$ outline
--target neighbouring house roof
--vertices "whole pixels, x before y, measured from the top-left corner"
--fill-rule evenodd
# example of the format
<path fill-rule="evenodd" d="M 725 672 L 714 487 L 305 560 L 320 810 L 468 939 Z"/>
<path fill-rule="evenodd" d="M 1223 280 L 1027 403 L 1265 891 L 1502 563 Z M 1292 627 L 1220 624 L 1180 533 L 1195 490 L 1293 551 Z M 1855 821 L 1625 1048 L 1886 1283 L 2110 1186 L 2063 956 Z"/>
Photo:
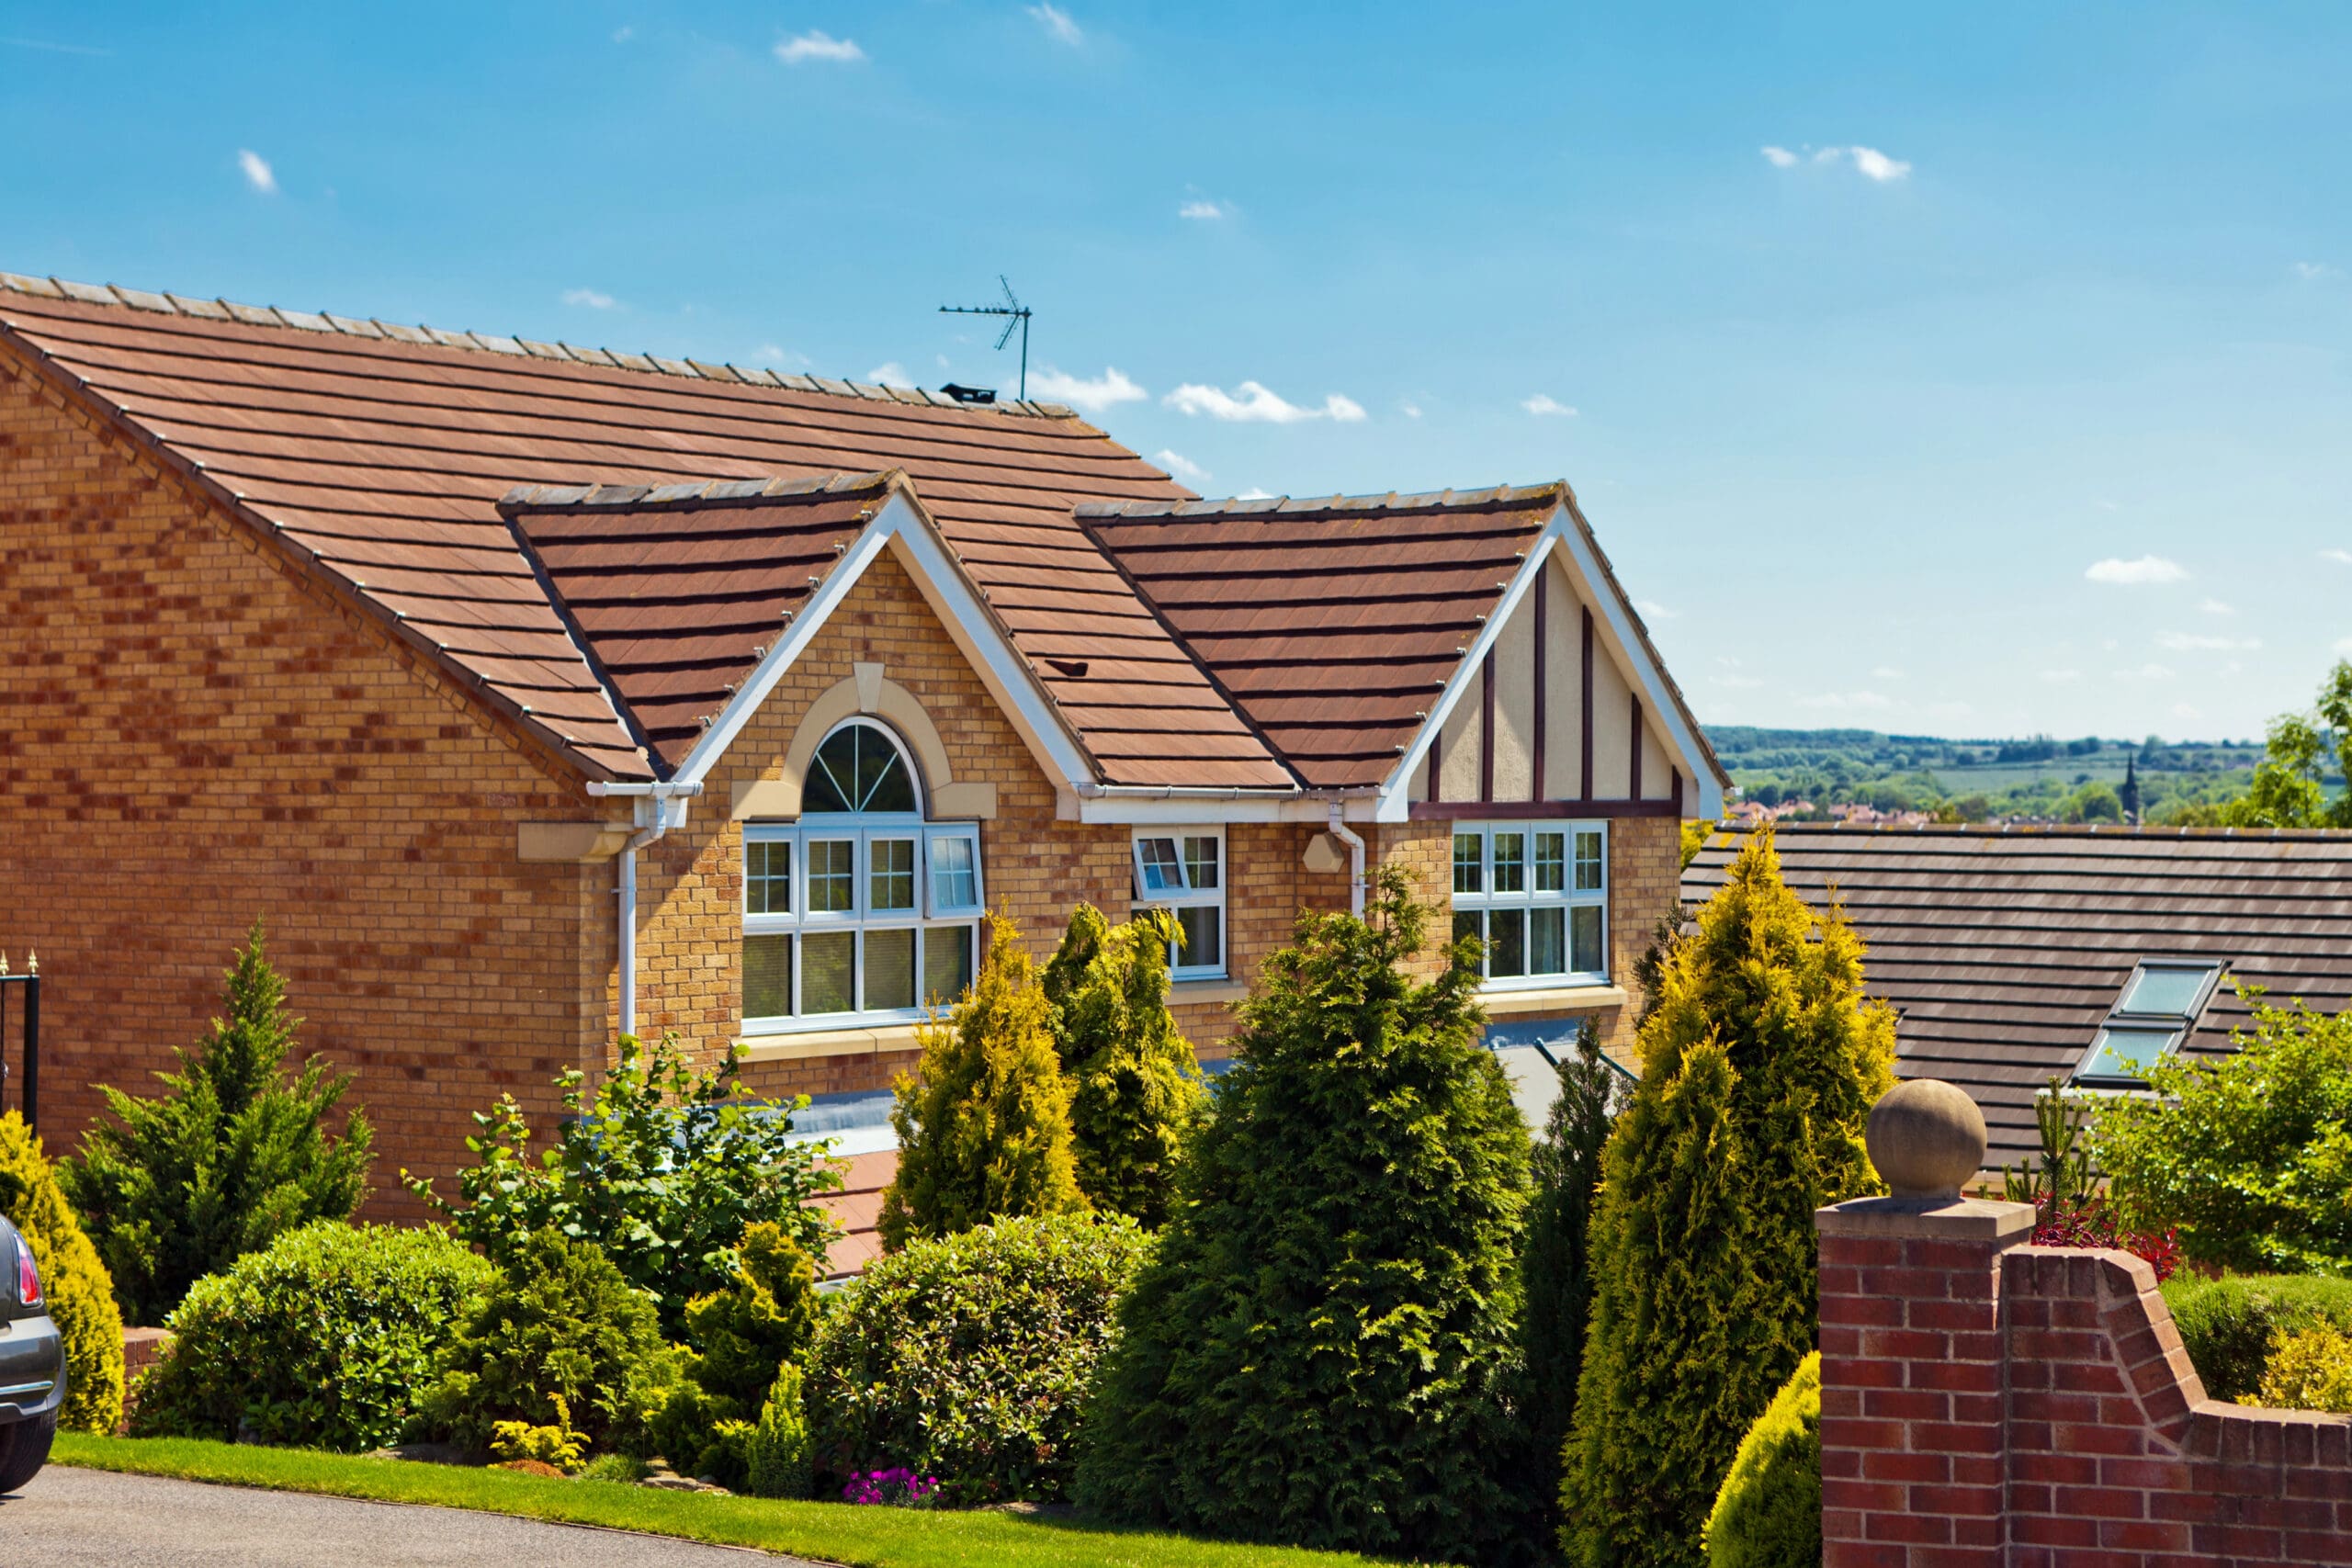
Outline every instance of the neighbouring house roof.
<path fill-rule="evenodd" d="M 1169 629 L 1274 750 L 1313 788 L 1368 787 L 1382 783 L 1419 729 L 1482 626 L 1491 618 L 1532 544 L 1569 500 L 1563 483 L 1514 489 L 1316 501 L 1140 502 L 1080 505 L 1078 520 Z"/>
<path fill-rule="evenodd" d="M 1395 764 L 1529 539 L 1561 514 L 1592 546 L 1565 484 L 1463 495 L 1204 505 L 1159 470 L 1057 405 L 1012 401 L 975 409 L 937 393 L 0 274 L 0 340 L 69 387 L 337 590 L 594 778 L 666 777 L 764 643 L 755 623 L 794 607 L 791 575 L 841 540 L 850 485 L 891 470 L 1085 765 L 1112 786 L 1270 792 L 1376 785 Z M 1645 633 L 1594 546 L 1598 581 L 1669 692 Z"/>
<path fill-rule="evenodd" d="M 1984 1110 L 1991 1135 L 1989 1163 L 2019 1163 L 2038 1147 L 2033 1110 L 2035 1092 L 2075 1068 L 2141 959 L 2211 957 L 2224 964 L 2222 982 L 2182 1043 L 2188 1054 L 2222 1053 L 2250 1013 L 2230 981 L 2258 985 L 2277 1002 L 2297 998 L 2331 1014 L 2352 1005 L 2352 834 L 2292 831 L 1940 828 L 1889 830 L 1782 824 L 1773 834 L 1787 883 L 1811 905 L 1838 901 L 1867 944 L 1867 988 L 1899 1010 L 1899 1070 L 1903 1076 L 1944 1078 L 1968 1090 Z M 1718 832 L 1683 874 L 1682 897 L 1693 905 L 1712 896 L 1748 833 Z"/>

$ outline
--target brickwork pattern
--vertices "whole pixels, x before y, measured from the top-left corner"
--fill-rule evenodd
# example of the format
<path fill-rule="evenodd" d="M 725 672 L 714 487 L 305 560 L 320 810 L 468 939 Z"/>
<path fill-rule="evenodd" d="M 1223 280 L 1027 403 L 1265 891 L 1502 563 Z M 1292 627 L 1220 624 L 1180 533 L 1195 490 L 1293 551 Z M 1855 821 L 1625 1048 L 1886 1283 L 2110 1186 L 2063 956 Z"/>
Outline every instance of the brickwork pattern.
<path fill-rule="evenodd" d="M 308 1049 L 359 1075 L 352 1095 L 379 1126 L 378 1188 L 395 1189 L 399 1167 L 444 1171 L 462 1158 L 469 1114 L 509 1089 L 542 1118 L 554 1110 L 548 1080 L 588 1056 L 598 1031 L 582 1028 L 582 996 L 611 965 L 611 897 L 594 868 L 517 862 L 515 823 L 600 816 L 547 757 L 238 523 L 0 349 L 0 948 L 16 963 L 37 947 L 44 972 L 43 1132 L 63 1151 L 100 1110 L 99 1083 L 144 1093 L 216 1010 L 222 973 L 251 921 L 264 919 Z M 379 1190 L 374 1213 L 410 1213 L 405 1197 Z"/>
<path fill-rule="evenodd" d="M 2189 1568 L 2189 1564 L 2352 1563 L 2352 1416 L 2247 1408 L 2207 1399 L 2146 1262 L 2121 1251 L 2051 1248 L 1939 1237 L 1824 1235 L 1820 1242 L 1824 1563 L 1829 1568 Z"/>

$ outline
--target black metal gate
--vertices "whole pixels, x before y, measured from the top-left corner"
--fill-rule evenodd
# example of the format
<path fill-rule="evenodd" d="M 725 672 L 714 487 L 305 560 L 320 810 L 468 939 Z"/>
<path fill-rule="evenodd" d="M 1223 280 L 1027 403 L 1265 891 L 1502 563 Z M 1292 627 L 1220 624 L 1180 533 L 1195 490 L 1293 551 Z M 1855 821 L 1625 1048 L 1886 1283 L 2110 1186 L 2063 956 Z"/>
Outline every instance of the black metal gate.
<path fill-rule="evenodd" d="M 29 1130 L 38 1133 L 40 996 L 40 978 L 37 956 L 29 959 L 25 973 L 9 973 L 5 955 L 0 953 L 0 1112 L 5 1112 L 13 1099 Z M 9 1066 L 9 1018 L 13 997 L 22 995 L 19 1064 L 14 1070 Z M 16 1094 L 8 1093 L 12 1084 Z"/>

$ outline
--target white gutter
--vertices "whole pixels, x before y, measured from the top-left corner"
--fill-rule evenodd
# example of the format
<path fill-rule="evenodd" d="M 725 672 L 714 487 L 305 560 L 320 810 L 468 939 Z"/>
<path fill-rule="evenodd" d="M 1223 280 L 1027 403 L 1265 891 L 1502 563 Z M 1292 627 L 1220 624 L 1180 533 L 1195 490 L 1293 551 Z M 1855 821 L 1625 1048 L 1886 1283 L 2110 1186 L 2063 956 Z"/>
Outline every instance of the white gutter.
<path fill-rule="evenodd" d="M 1298 785 L 1274 786 L 1204 786 L 1104 784 L 1080 781 L 1069 786 L 1081 798 L 1199 799 L 1212 800 L 1297 798 L 1308 793 Z"/>
<path fill-rule="evenodd" d="M 682 826 L 686 819 L 688 799 L 703 792 L 701 781 L 630 783 L 591 782 L 586 785 L 589 795 L 634 797 L 637 830 L 618 852 L 616 867 L 618 1010 L 619 1033 L 636 1035 L 637 850 L 662 838 L 672 827 Z"/>
<path fill-rule="evenodd" d="M 1365 840 L 1344 824 L 1340 805 L 1336 800 L 1329 805 L 1329 829 L 1350 847 L 1351 862 L 1351 914 L 1360 921 L 1364 914 L 1366 892 Z"/>

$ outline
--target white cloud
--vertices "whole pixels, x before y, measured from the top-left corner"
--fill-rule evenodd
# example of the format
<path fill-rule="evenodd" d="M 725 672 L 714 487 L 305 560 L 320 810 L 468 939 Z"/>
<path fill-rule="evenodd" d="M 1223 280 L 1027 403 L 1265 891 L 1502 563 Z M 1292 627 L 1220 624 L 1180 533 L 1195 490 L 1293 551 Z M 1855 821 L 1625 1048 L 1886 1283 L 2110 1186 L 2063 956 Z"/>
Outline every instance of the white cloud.
<path fill-rule="evenodd" d="M 841 63 L 863 62 L 867 56 L 854 40 L 835 39 L 822 31 L 812 30 L 778 42 L 775 47 L 775 57 L 786 65 L 797 65 L 808 61 Z"/>
<path fill-rule="evenodd" d="M 2082 678 L 2082 672 L 2077 669 L 2068 668 L 2047 669 L 2040 672 L 2043 681 L 2053 683 L 2064 683 L 2077 681 Z"/>
<path fill-rule="evenodd" d="M 1083 43 L 1083 33 L 1069 15 L 1048 1 L 1025 7 L 1029 15 L 1039 22 L 1050 38 L 1062 44 L 1076 47 Z"/>
<path fill-rule="evenodd" d="M 1204 198 L 1195 198 L 1184 202 L 1179 209 L 1179 218 L 1199 220 L 1217 220 L 1230 216 L 1229 209 L 1214 200 Z"/>
<path fill-rule="evenodd" d="M 1785 168 L 1792 166 L 1799 161 L 1796 154 L 1784 148 L 1775 145 L 1766 145 L 1760 149 L 1761 155 L 1775 167 Z"/>
<path fill-rule="evenodd" d="M 1657 620 L 1678 618 L 1679 613 L 1656 601 L 1644 599 L 1635 602 L 1636 610 L 1647 619 Z"/>
<path fill-rule="evenodd" d="M 2120 680 L 2153 681 L 2164 681 L 2175 678 L 2177 672 L 2169 667 L 2151 661 L 2132 669 L 2115 671 L 2115 678 Z"/>
<path fill-rule="evenodd" d="M 1212 479 L 1213 475 L 1200 465 L 1170 449 L 1164 448 L 1155 455 L 1155 460 L 1170 475 L 1196 486 Z"/>
<path fill-rule="evenodd" d="M 2261 647 L 2259 638 L 2238 638 L 2205 634 L 2175 633 L 2163 634 L 2158 639 L 2159 645 L 2173 651 L 2226 651 L 2241 649 L 2251 650 Z"/>
<path fill-rule="evenodd" d="M 1795 699 L 1799 706 L 1827 710 L 1879 710 L 1892 706 L 1889 699 L 1878 693 L 1865 690 L 1849 694 L 1825 693 Z"/>
<path fill-rule="evenodd" d="M 1912 170 L 1912 164 L 1892 157 L 1873 148 L 1857 144 L 1849 146 L 1829 146 L 1804 149 L 1815 164 L 1848 164 L 1872 183 L 1893 183 L 1905 178 Z M 1775 145 L 1768 145 L 1759 150 L 1766 160 L 1777 168 L 1792 168 L 1803 161 L 1798 152 Z"/>
<path fill-rule="evenodd" d="M 616 43 L 626 43 L 634 36 L 634 27 L 625 25 L 616 30 L 612 35 L 612 41 Z"/>
<path fill-rule="evenodd" d="M 865 379 L 870 383 L 888 386 L 910 387 L 914 385 L 914 379 L 899 362 L 890 361 L 868 371 Z"/>
<path fill-rule="evenodd" d="M 251 149 L 241 149 L 236 156 L 242 173 L 254 190 L 264 194 L 277 194 L 278 186 L 270 164 Z"/>
<path fill-rule="evenodd" d="M 1899 681 L 1905 678 L 1903 670 L 1889 666 L 1880 666 L 1871 670 L 1871 674 L 1875 679 L 1885 681 Z"/>
<path fill-rule="evenodd" d="M 2340 269 L 2328 264 L 2307 261 L 2298 261 L 2292 265 L 2292 269 L 2300 279 L 2309 282 L 2324 281 L 2341 277 L 2345 275 Z"/>
<path fill-rule="evenodd" d="M 1417 420 L 1423 418 L 1423 411 L 1419 405 L 1408 400 L 1399 401 L 1399 411 L 1408 418 Z"/>
<path fill-rule="evenodd" d="M 1207 414 L 1222 421 L 1285 423 L 1327 418 L 1338 423 L 1356 423 L 1367 417 L 1361 405 L 1341 394 L 1329 394 L 1321 407 L 1294 405 L 1255 380 L 1243 380 L 1229 393 L 1217 387 L 1191 383 L 1182 384 L 1163 400 L 1165 405 L 1190 415 Z"/>
<path fill-rule="evenodd" d="M 1118 404 L 1145 400 L 1149 393 L 1115 367 L 1107 367 L 1101 377 L 1090 379 L 1074 377 L 1048 366 L 1032 378 L 1032 386 L 1042 400 L 1062 402 L 1090 413 L 1098 413 Z"/>
<path fill-rule="evenodd" d="M 1538 393 L 1522 400 L 1521 407 L 1531 415 L 1573 417 L 1578 412 L 1575 407 L 1561 403 L 1548 394 Z"/>
<path fill-rule="evenodd" d="M 2228 603 L 2208 597 L 2201 602 L 2199 607 L 2203 614 L 2213 615 L 2230 615 L 2235 614 L 2235 608 Z"/>
<path fill-rule="evenodd" d="M 2329 547 L 2319 552 L 2321 558 L 2338 564 L 2352 566 L 2352 550 Z"/>
<path fill-rule="evenodd" d="M 2352 637 L 2347 637 L 2337 640 L 2334 645 L 2333 651 L 2339 656 L 2352 657 Z"/>
<path fill-rule="evenodd" d="M 1240 491 L 1235 499 L 1252 501 L 1272 499 L 1272 493 L 1262 489 L 1253 486 Z"/>
<path fill-rule="evenodd" d="M 2136 585 L 2175 582 L 2188 580 L 2189 574 L 2178 563 L 2165 558 L 2148 555 L 2131 559 L 2109 558 L 2096 562 L 2086 570 L 2085 576 L 2089 581 L 2109 584 Z"/>
<path fill-rule="evenodd" d="M 590 288 L 577 288 L 565 290 L 561 296 L 562 302 L 568 305 L 602 310 L 613 309 L 617 302 L 613 296 Z"/>
<path fill-rule="evenodd" d="M 790 368 L 794 367 L 807 367 L 812 363 L 807 355 L 788 350 L 778 344 L 768 342 L 752 350 L 749 363 L 756 367 L 764 367 L 774 368 Z"/>

